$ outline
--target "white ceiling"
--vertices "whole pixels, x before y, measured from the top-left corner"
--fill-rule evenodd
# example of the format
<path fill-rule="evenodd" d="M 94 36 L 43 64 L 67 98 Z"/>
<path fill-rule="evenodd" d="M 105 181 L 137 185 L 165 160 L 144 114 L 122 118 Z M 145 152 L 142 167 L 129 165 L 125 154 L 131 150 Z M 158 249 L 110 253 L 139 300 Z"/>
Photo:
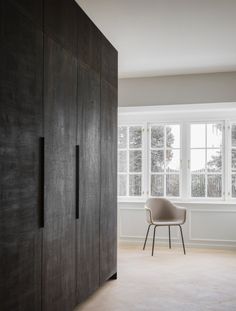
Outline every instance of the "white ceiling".
<path fill-rule="evenodd" d="M 117 49 L 119 53 L 119 77 L 137 77 L 184 74 L 231 71 L 236 71 L 236 0 L 76 0 L 88 15 Z"/>

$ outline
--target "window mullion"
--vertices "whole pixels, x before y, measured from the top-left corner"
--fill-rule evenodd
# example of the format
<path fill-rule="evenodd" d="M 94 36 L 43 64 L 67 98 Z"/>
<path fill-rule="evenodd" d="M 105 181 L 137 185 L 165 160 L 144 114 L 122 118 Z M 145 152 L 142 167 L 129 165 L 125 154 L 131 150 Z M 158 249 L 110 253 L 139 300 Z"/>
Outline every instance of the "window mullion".
<path fill-rule="evenodd" d="M 180 192 L 183 199 L 186 199 L 189 195 L 189 189 L 188 180 L 190 180 L 188 175 L 189 175 L 188 165 L 189 153 L 189 141 L 188 143 L 189 134 L 188 136 L 189 131 L 188 126 L 190 125 L 185 122 L 182 123 L 180 134 L 181 132 L 180 149 L 180 153 L 182 162 L 180 170 L 180 176 L 181 184 L 180 182 L 181 187 Z M 182 147 L 186 146 L 185 147 L 185 148 Z"/>
<path fill-rule="evenodd" d="M 146 154 L 147 148 L 147 124 L 146 122 L 143 126 L 142 135 L 142 197 L 145 197 L 146 199 L 147 187 L 147 152 Z"/>
<path fill-rule="evenodd" d="M 129 187 L 129 183 L 130 179 L 129 170 L 130 162 L 129 164 L 130 159 L 129 152 L 129 131 L 130 127 L 128 125 L 127 128 L 127 194 L 128 198 L 130 196 Z"/>
<path fill-rule="evenodd" d="M 228 145 L 226 134 L 228 130 L 228 126 L 229 124 L 227 120 L 226 119 L 222 125 L 223 127 L 223 136 L 222 134 L 223 139 L 221 148 L 222 160 L 222 168 L 221 172 L 222 180 L 222 197 L 225 199 L 223 200 L 228 200 L 228 176 L 227 171 L 228 173 L 228 168 L 227 151 L 229 150 Z"/>
<path fill-rule="evenodd" d="M 167 195 L 166 190 L 167 179 L 166 172 L 166 125 L 164 125 L 164 147 L 163 145 L 164 149 L 164 197 L 168 196 Z"/>
<path fill-rule="evenodd" d="M 207 138 L 207 124 L 205 124 L 205 198 L 209 197 L 208 196 L 208 182 L 207 167 L 207 149 L 208 145 Z"/>
<path fill-rule="evenodd" d="M 231 136 L 232 124 L 228 119 L 225 124 L 225 149 L 227 154 L 225 154 L 225 198 L 226 196 L 227 200 L 232 199 L 232 162 L 231 164 L 232 158 L 231 160 L 232 154 L 232 138 Z M 227 179 L 226 177 L 227 175 Z"/>
<path fill-rule="evenodd" d="M 150 197 L 151 195 L 151 126 L 152 125 L 148 124 L 147 133 L 147 157 L 148 161 L 147 159 L 148 164 L 147 162 L 148 174 L 148 178 L 147 176 L 148 181 L 147 196 Z"/>
<path fill-rule="evenodd" d="M 149 177 L 150 179 L 149 164 L 149 125 L 150 124 L 146 123 L 146 136 L 145 134 L 146 142 L 146 152 L 145 150 L 146 158 L 146 177 L 145 179 L 146 181 L 145 196 L 148 197 L 150 184 Z"/>

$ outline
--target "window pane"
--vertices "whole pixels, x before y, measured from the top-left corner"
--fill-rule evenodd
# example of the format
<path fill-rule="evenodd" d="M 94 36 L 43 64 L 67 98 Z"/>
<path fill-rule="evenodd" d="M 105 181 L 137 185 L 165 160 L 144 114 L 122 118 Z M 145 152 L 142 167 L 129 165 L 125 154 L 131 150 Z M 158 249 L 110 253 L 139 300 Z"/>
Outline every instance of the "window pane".
<path fill-rule="evenodd" d="M 151 196 L 164 196 L 164 175 L 151 175 Z"/>
<path fill-rule="evenodd" d="M 166 161 L 167 171 L 170 172 L 179 172 L 180 168 L 180 151 L 178 150 L 167 150 L 166 153 Z"/>
<path fill-rule="evenodd" d="M 232 152 L 231 162 L 232 170 L 235 171 L 236 171 L 236 150 L 233 149 Z"/>
<path fill-rule="evenodd" d="M 126 196 L 127 194 L 127 175 L 123 175 L 119 174 L 118 177 L 118 196 Z"/>
<path fill-rule="evenodd" d="M 236 174 L 232 175 L 232 197 L 236 197 L 236 175 L 234 175 Z"/>
<path fill-rule="evenodd" d="M 166 196 L 177 197 L 179 196 L 179 175 L 175 174 L 171 175 L 166 175 Z"/>
<path fill-rule="evenodd" d="M 127 146 L 127 127 L 119 127 L 118 130 L 118 148 L 126 148 Z"/>
<path fill-rule="evenodd" d="M 205 197 L 205 175 L 192 175 L 191 178 L 191 196 L 194 197 Z"/>
<path fill-rule="evenodd" d="M 232 127 L 231 131 L 232 141 L 232 146 L 236 147 L 236 124 L 233 124 Z"/>
<path fill-rule="evenodd" d="M 141 148 L 142 146 L 142 127 L 138 126 L 133 126 L 129 128 L 129 147 L 132 148 Z"/>
<path fill-rule="evenodd" d="M 142 180 L 141 175 L 129 175 L 129 195 L 132 196 L 141 196 L 142 186 L 141 187 L 142 183 Z"/>
<path fill-rule="evenodd" d="M 124 150 L 118 152 L 118 172 L 126 172 L 127 170 L 127 151 L 122 151 Z"/>
<path fill-rule="evenodd" d="M 205 172 L 205 150 L 203 149 L 195 149 L 191 150 L 191 170 L 194 174 L 195 173 Z"/>
<path fill-rule="evenodd" d="M 217 172 L 221 171 L 222 167 L 222 159 L 221 150 L 219 149 L 208 149 L 207 152 L 207 170 L 210 172 Z"/>
<path fill-rule="evenodd" d="M 142 170 L 142 151 L 134 150 L 136 151 L 131 150 L 133 151 L 129 151 L 129 171 L 132 172 L 141 172 Z"/>
<path fill-rule="evenodd" d="M 208 175 L 207 180 L 208 178 L 207 193 L 208 197 L 221 197 L 222 188 L 221 183 L 221 179 L 222 181 L 221 175 Z"/>
<path fill-rule="evenodd" d="M 151 171 L 154 172 L 164 172 L 164 151 L 162 150 L 152 150 L 151 153 Z"/>
<path fill-rule="evenodd" d="M 172 148 L 179 148 L 180 146 L 180 126 L 178 125 L 170 125 L 166 126 L 166 146 Z"/>
<path fill-rule="evenodd" d="M 218 123 L 214 123 L 210 124 L 207 124 L 207 147 L 210 148 L 218 148 L 222 146 L 222 124 Z"/>
<path fill-rule="evenodd" d="M 191 148 L 204 148 L 206 146 L 205 137 L 205 124 L 191 124 Z"/>
<path fill-rule="evenodd" d="M 154 126 L 152 127 L 151 128 L 151 147 L 154 148 L 160 148 L 164 147 L 164 126 Z"/>

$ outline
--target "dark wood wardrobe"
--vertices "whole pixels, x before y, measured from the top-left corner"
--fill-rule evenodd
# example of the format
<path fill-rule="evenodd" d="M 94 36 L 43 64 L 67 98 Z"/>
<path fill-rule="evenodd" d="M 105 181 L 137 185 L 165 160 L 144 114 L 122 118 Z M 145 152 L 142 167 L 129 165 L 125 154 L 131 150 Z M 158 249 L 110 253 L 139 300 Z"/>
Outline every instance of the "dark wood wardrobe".
<path fill-rule="evenodd" d="M 115 279 L 117 274 L 117 157 L 117 52 L 105 37 L 73 0 L 0 0 L 0 151 L 0 311 L 71 311 L 97 289 L 101 284 L 109 279 Z"/>

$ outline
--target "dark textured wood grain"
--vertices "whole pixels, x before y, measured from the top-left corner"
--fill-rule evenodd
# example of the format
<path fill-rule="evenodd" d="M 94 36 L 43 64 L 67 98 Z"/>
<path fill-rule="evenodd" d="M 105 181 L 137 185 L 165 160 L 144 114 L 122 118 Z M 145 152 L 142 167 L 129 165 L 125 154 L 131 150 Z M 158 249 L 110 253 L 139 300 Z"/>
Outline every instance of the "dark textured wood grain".
<path fill-rule="evenodd" d="M 118 61 L 117 52 L 116 50 L 107 39 L 103 36 L 102 39 L 102 48 L 101 55 L 102 53 L 101 62 L 101 74 L 103 79 L 110 83 L 113 87 L 117 89 L 118 87 L 118 82 L 117 78 L 118 72 Z"/>
<path fill-rule="evenodd" d="M 104 80 L 102 75 L 101 86 L 101 196 L 100 219 L 100 282 L 102 283 L 108 279 L 117 272 L 117 89 L 112 86 L 105 80 Z"/>
<path fill-rule="evenodd" d="M 7 0 L 15 4 L 18 9 L 35 24 L 42 29 L 43 23 L 43 0 Z"/>
<path fill-rule="evenodd" d="M 77 302 L 81 302 L 96 290 L 99 285 L 99 220 L 100 198 L 100 75 L 98 75 L 90 69 L 85 69 L 79 65 L 78 76 L 78 104 L 83 106 L 82 120 L 80 114 L 78 118 L 82 123 L 82 136 L 80 140 L 80 213 L 80 217 L 77 223 L 78 252 L 77 257 Z"/>
<path fill-rule="evenodd" d="M 1 1 L 1 9 L 0 13 L 1 27 L 0 68 L 0 311 L 41 311 L 41 231 L 39 227 L 39 161 L 39 138 L 42 134 L 42 84 L 43 38 L 42 33 L 35 28 L 33 24 L 8 1 Z"/>
<path fill-rule="evenodd" d="M 77 10 L 77 14 L 78 40 L 78 56 L 79 60 L 83 62 L 85 64 L 90 64 L 90 55 L 89 51 L 90 47 L 90 26 L 91 22 L 83 10 L 82 10 L 79 6 Z"/>
<path fill-rule="evenodd" d="M 44 0 L 44 14 L 45 30 L 47 34 L 48 34 L 56 41 L 61 45 L 68 50 L 70 50 L 73 54 L 77 56 L 77 3 L 73 0 Z"/>
<path fill-rule="evenodd" d="M 0 311 L 72 311 L 76 303 L 82 301 L 95 291 L 98 286 L 106 280 L 116 277 L 117 267 L 116 259 L 117 253 L 117 164 L 117 52 L 92 22 L 73 0 L 40 0 L 0 0 L 0 200 Z M 79 219 L 76 219 L 76 144 L 80 144 L 79 196 Z M 40 155 L 40 139 L 45 136 L 44 156 Z M 45 180 L 44 189 L 44 198 L 41 184 L 43 175 Z M 40 171 L 44 157 L 44 174 Z M 40 30 L 45 29 L 44 37 Z M 44 214 L 42 209 L 44 202 Z"/>
<path fill-rule="evenodd" d="M 62 49 L 60 45 L 55 42 L 51 39 L 45 36 L 44 71 L 44 117 L 45 139 L 45 203 L 44 222 L 43 275 L 43 311 L 71 311 L 75 305 L 75 288 L 76 284 L 75 263 L 75 248 L 76 244 L 75 235 L 75 172 L 76 164 L 75 160 L 76 132 L 76 104 L 77 82 L 77 60 L 69 53 Z"/>
<path fill-rule="evenodd" d="M 78 6 L 78 56 L 79 60 L 95 71 L 100 74 L 101 62 L 101 39 L 102 35 L 98 29 L 88 17 L 82 9 Z"/>

